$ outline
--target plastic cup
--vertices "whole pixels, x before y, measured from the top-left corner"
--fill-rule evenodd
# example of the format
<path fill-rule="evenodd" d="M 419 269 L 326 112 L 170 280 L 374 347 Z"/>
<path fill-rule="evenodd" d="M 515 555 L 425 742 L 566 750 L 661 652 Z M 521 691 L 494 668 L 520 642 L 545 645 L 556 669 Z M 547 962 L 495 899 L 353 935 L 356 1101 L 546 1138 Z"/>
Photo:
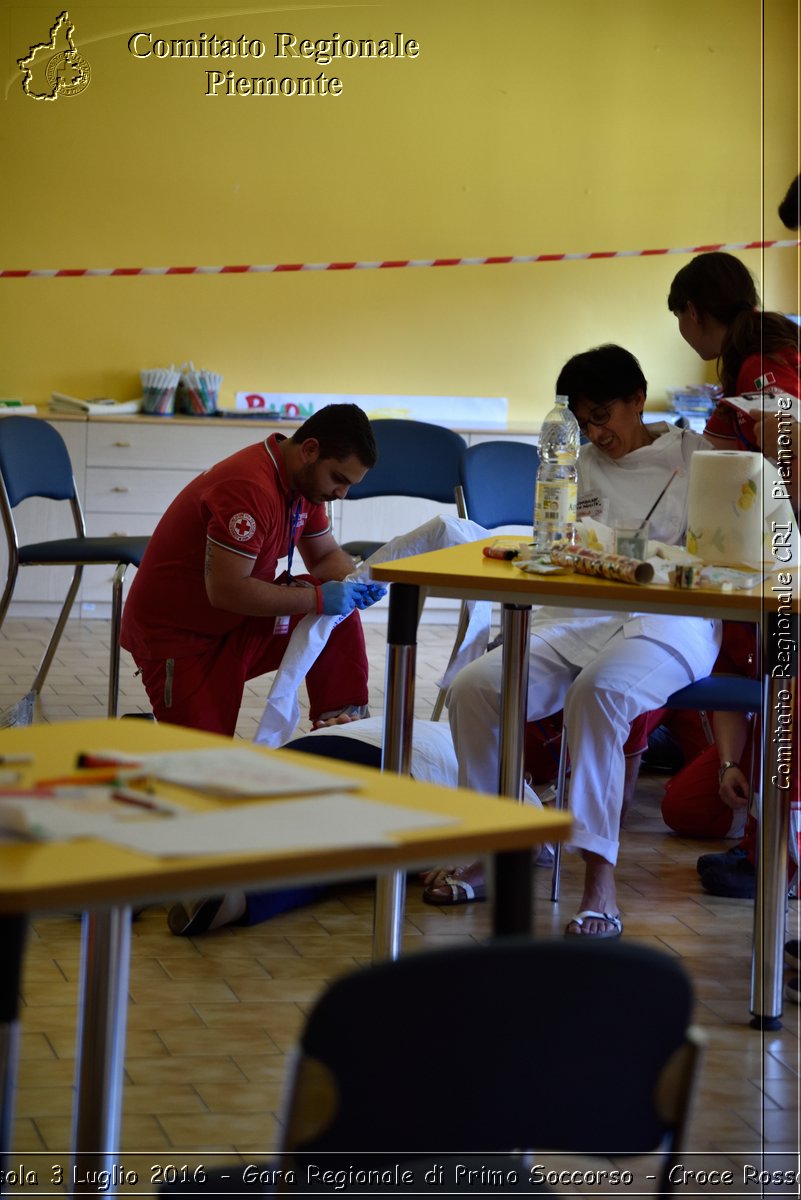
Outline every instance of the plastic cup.
<path fill-rule="evenodd" d="M 645 561 L 649 536 L 649 522 L 642 523 L 629 520 L 615 520 L 615 550 L 616 554 L 641 561 Z"/>
<path fill-rule="evenodd" d="M 163 387 L 144 386 L 143 391 L 143 412 L 152 415 L 173 416 L 175 401 L 175 385 L 168 385 Z"/>

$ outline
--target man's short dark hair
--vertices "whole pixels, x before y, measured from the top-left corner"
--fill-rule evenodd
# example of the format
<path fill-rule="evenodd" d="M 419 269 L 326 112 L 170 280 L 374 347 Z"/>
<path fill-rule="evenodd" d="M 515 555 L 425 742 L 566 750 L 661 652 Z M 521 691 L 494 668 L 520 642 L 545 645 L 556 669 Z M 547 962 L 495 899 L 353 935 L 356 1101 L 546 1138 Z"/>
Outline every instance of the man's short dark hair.
<path fill-rule="evenodd" d="M 298 445 L 310 437 L 316 439 L 320 446 L 320 457 L 341 461 L 354 454 L 363 466 L 369 469 L 377 462 L 377 449 L 370 422 L 365 412 L 357 404 L 332 404 L 320 409 L 305 421 L 294 433 L 291 440 Z"/>
<path fill-rule="evenodd" d="M 640 390 L 647 397 L 647 383 L 639 363 L 633 354 L 618 345 L 607 344 L 576 355 L 567 362 L 560 373 L 556 386 L 556 394 L 568 396 L 570 410 L 575 411 L 575 404 L 582 400 L 595 404 L 601 404 L 614 399 L 625 398 Z"/>
<path fill-rule="evenodd" d="M 789 185 L 788 190 L 778 209 L 779 216 L 785 226 L 790 229 L 798 229 L 801 225 L 801 203 L 800 198 L 801 174 Z"/>

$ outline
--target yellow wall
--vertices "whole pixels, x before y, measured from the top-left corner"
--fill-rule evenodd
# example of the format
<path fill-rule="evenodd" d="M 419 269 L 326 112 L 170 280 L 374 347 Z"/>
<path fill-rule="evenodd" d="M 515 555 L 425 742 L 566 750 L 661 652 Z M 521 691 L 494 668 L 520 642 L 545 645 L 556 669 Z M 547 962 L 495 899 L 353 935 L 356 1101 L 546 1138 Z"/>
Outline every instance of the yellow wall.
<path fill-rule="evenodd" d="M 797 170 L 797 14 L 794 0 L 551 0 L 384 0 L 367 4 L 286 3 L 247 10 L 234 0 L 199 5 L 112 0 L 70 3 L 75 46 L 91 66 L 91 84 L 79 95 L 37 102 L 24 94 L 16 60 L 47 35 L 61 8 L 55 3 L 4 0 L 1 10 L 2 268 L 309 262 L 651 248 L 786 237 L 775 208 Z M 570 354 L 605 340 L 618 340 L 640 356 L 655 398 L 668 386 L 704 379 L 704 367 L 681 341 L 664 302 L 669 282 L 684 256 L 614 261 L 325 274 L 0 281 L 0 393 L 42 403 L 54 388 L 77 395 L 137 396 L 139 368 L 188 361 L 224 373 L 223 401 L 239 389 L 509 396 L 512 418 L 539 417 L 549 405 L 558 368 Z M 272 58 L 275 30 L 307 38 L 412 36 L 421 46 L 417 60 L 340 60 L 328 66 Z M 138 30 L 163 38 L 195 38 L 202 32 L 264 40 L 268 52 L 262 60 L 134 59 L 126 45 Z M 344 85 L 340 97 L 206 97 L 206 70 L 232 68 L 240 75 L 337 75 Z M 797 310 L 797 253 L 791 249 L 742 256 L 764 281 L 766 305 Z M 761 99 L 765 80 L 764 182 Z"/>

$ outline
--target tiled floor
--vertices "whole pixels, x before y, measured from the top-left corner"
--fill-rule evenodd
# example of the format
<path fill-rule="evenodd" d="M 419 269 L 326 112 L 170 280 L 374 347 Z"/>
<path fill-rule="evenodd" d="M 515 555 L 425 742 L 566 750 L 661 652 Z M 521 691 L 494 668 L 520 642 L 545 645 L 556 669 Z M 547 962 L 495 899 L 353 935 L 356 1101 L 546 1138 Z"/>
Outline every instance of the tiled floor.
<path fill-rule="evenodd" d="M 209 1161 L 210 1153 L 262 1155 L 275 1144 L 279 1125 L 279 1095 L 287 1056 L 310 1005 L 327 980 L 370 957 L 372 890 L 364 885 L 338 888 L 315 905 L 249 929 L 229 929 L 193 941 L 174 938 L 166 930 L 164 909 L 150 908 L 134 926 L 122 1161 L 140 1173 L 139 1191 L 148 1183 L 150 1162 Z M 698 1022 L 709 1040 L 691 1134 L 692 1148 L 756 1162 L 761 1151 L 798 1151 L 799 1011 L 790 1004 L 783 1031 L 763 1035 L 747 1025 L 752 907 L 749 902 L 715 899 L 702 893 L 694 869 L 695 857 L 715 844 L 683 841 L 667 833 L 658 814 L 661 778 L 643 774 L 623 842 L 618 882 L 627 936 L 680 956 L 695 981 Z M 44 1164 L 68 1146 L 74 1042 L 79 922 L 67 916 L 35 920 L 25 973 L 21 1077 L 14 1145 L 15 1159 L 39 1151 Z M 105 714 L 108 623 L 71 622 L 36 715 L 47 721 Z M 489 928 L 484 905 L 439 910 L 424 906 L 414 885 L 410 886 L 405 932 L 408 951 L 482 938 Z M 28 690 L 49 624 L 12 618 L 0 632 L 0 709 L 16 701 Z M 437 676 L 448 656 L 452 634 L 446 626 L 422 625 L 418 658 L 418 716 L 429 716 Z M 581 874 L 570 855 L 564 873 L 562 902 L 554 906 L 547 900 L 548 872 L 536 871 L 538 931 L 558 934 L 575 905 Z M 384 628 L 367 625 L 373 711 L 383 704 Z M 250 685 L 237 732 L 250 738 L 262 709 L 266 680 Z M 124 655 L 120 712 L 144 709 L 144 694 Z M 430 997 L 432 1020 L 445 1020 L 454 997 Z M 424 1080 L 424 1087 L 448 1097 L 451 1081 Z M 587 1026 L 576 1035 L 598 1038 L 588 997 Z M 590 1120 L 593 1102 L 615 1103 L 611 1081 L 609 1097 L 587 1098 Z M 798 931 L 796 905 L 789 917 Z"/>

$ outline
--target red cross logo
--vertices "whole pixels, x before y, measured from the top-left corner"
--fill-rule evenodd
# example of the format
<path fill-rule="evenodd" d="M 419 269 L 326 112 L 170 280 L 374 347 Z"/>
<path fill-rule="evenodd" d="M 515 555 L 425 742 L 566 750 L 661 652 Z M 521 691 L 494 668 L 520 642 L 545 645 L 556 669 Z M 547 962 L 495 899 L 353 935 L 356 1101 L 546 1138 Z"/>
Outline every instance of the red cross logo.
<path fill-rule="evenodd" d="M 229 531 L 236 540 L 241 542 L 249 540 L 255 532 L 256 528 L 256 523 L 253 517 L 248 513 L 241 512 L 234 515 L 229 522 Z"/>

